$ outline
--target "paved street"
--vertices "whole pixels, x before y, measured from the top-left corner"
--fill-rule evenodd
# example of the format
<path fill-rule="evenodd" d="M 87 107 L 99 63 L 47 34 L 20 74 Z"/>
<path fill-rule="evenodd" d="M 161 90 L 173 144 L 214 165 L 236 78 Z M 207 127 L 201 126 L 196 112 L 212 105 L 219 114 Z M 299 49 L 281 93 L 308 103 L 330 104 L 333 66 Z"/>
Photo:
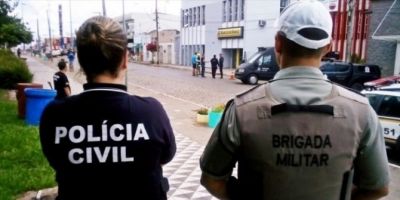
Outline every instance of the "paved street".
<path fill-rule="evenodd" d="M 165 176 L 169 177 L 171 188 L 168 194 L 169 199 L 183 200 L 184 199 L 213 199 L 203 187 L 199 185 L 200 170 L 198 166 L 198 160 L 213 130 L 205 125 L 200 125 L 195 122 L 196 113 L 195 110 L 199 109 L 203 105 L 208 107 L 220 103 L 224 103 L 236 94 L 253 87 L 248 85 L 243 85 L 240 81 L 234 80 L 229 80 L 227 76 L 222 79 L 212 79 L 208 73 L 207 78 L 195 77 L 191 76 L 191 71 L 180 68 L 153 67 L 153 66 L 134 64 L 132 62 L 129 66 L 129 71 L 128 75 L 129 79 L 128 89 L 130 93 L 142 96 L 152 96 L 158 99 L 163 105 L 169 116 L 177 138 L 178 150 L 177 154 L 173 161 L 164 167 Z M 31 70 L 34 74 L 34 82 L 41 83 L 46 87 L 56 69 L 56 60 L 52 63 L 38 59 L 28 58 L 28 64 Z M 392 181 L 390 188 L 392 193 L 384 200 L 396 200 L 400 195 L 400 168 L 393 166 L 391 167 Z M 72 90 L 74 94 L 79 93 L 82 89 L 81 85 L 85 78 L 81 73 L 74 72 L 68 74 L 72 85 Z"/>

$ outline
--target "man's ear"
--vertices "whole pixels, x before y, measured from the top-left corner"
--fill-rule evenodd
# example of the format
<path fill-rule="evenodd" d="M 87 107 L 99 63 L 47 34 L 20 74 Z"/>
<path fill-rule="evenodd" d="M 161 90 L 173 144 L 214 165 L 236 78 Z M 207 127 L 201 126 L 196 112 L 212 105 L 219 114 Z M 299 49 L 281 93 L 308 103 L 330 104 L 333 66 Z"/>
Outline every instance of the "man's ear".
<path fill-rule="evenodd" d="M 274 49 L 275 53 L 276 61 L 279 67 L 280 65 L 281 67 L 281 58 L 283 45 L 282 40 L 283 42 L 282 37 L 279 33 L 280 32 L 276 33 L 275 38 L 275 47 Z"/>
<path fill-rule="evenodd" d="M 327 53 L 331 51 L 332 46 L 332 42 L 330 42 L 330 43 L 323 47 L 323 50 L 322 54 L 323 56 L 327 54 Z"/>

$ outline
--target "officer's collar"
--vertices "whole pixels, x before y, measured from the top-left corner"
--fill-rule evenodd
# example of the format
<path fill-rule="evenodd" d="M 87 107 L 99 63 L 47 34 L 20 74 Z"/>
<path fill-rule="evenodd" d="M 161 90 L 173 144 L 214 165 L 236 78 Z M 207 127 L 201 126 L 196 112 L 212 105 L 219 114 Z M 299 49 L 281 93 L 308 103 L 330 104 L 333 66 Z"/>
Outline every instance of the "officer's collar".
<path fill-rule="evenodd" d="M 314 78 L 321 79 L 326 79 L 320 69 L 314 67 L 298 66 L 293 66 L 291 67 L 290 67 L 282 69 L 279 71 L 277 73 L 274 77 L 274 79 L 278 79 L 297 78 L 311 78 L 316 79 Z"/>
<path fill-rule="evenodd" d="M 113 91 L 118 92 L 127 93 L 127 87 L 124 85 L 119 84 L 103 83 L 87 83 L 83 85 L 84 91 L 84 92 L 95 91 Z"/>

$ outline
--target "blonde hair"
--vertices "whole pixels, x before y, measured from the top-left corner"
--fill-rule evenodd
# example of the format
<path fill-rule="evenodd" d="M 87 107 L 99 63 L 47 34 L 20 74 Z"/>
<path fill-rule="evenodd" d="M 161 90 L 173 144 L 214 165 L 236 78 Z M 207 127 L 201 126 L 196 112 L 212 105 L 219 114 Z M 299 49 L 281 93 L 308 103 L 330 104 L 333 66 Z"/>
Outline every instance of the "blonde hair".
<path fill-rule="evenodd" d="M 104 73 L 109 73 L 115 77 L 118 76 L 119 68 L 123 60 L 127 50 L 127 37 L 121 26 L 115 21 L 110 18 L 101 16 L 97 16 L 88 19 L 82 24 L 76 34 L 77 36 L 77 53 L 79 62 L 87 77 L 87 81 L 90 82 L 98 75 Z"/>

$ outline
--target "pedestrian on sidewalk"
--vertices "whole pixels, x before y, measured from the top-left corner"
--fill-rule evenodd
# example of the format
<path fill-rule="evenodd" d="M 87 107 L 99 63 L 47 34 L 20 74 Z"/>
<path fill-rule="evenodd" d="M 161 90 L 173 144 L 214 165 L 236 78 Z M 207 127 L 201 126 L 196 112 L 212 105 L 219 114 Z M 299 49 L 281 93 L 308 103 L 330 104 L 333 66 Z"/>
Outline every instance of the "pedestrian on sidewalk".
<path fill-rule="evenodd" d="M 69 49 L 67 55 L 69 63 L 70 72 L 73 72 L 74 70 L 74 65 L 73 65 L 75 58 L 75 52 L 71 49 Z"/>
<path fill-rule="evenodd" d="M 322 58 L 330 48 L 332 29 L 332 18 L 329 11 L 319 0 L 301 0 L 287 6 L 280 16 L 275 37 L 275 50 L 277 62 L 281 69 L 271 82 L 257 86 L 237 96 L 228 103 L 220 123 L 215 129 L 200 160 L 200 165 L 202 172 L 201 183 L 211 194 L 221 199 L 278 199 L 282 200 L 301 199 L 313 200 L 362 199 L 378 199 L 388 194 L 389 174 L 388 163 L 382 129 L 376 114 L 366 98 L 331 82 L 325 78 L 319 68 Z M 236 163 L 238 164 L 238 179 L 231 175 Z"/>
<path fill-rule="evenodd" d="M 127 93 L 127 88 L 124 84 L 128 63 L 127 37 L 119 23 L 109 18 L 101 16 L 97 16 L 88 19 L 81 25 L 76 34 L 78 60 L 87 78 L 83 93 L 58 101 L 53 101 L 46 106 L 40 121 L 40 139 L 43 152 L 51 166 L 55 170 L 58 187 L 58 195 L 57 200 L 74 199 L 148 199 L 157 200 L 167 199 L 168 180 L 163 177 L 162 166 L 172 160 L 176 151 L 175 139 L 169 118 L 160 102 L 153 97 L 141 97 Z"/>
<path fill-rule="evenodd" d="M 66 63 L 64 59 L 61 59 L 58 63 L 57 65 L 59 69 L 59 71 L 54 74 L 53 77 L 54 88 L 57 92 L 55 99 L 59 99 L 57 100 L 63 99 L 71 95 L 71 90 L 69 81 L 66 75 L 67 69 Z"/>
<path fill-rule="evenodd" d="M 197 52 L 193 52 L 195 53 L 193 54 L 191 59 L 192 63 L 192 76 L 195 76 L 196 75 L 197 61 Z"/>
<path fill-rule="evenodd" d="M 220 74 L 220 77 L 222 80 L 223 76 L 223 70 L 224 62 L 224 58 L 222 53 L 220 53 L 218 62 Z"/>
<path fill-rule="evenodd" d="M 21 49 L 19 47 L 17 50 L 17 54 L 18 58 L 21 58 Z"/>
<path fill-rule="evenodd" d="M 210 60 L 212 73 L 212 78 L 215 79 L 216 73 L 219 63 L 218 59 L 217 59 L 215 54 L 214 54 L 212 59 Z"/>
<path fill-rule="evenodd" d="M 201 75 L 204 79 L 205 75 L 205 58 L 204 54 L 203 54 L 200 59 L 201 73 Z"/>

